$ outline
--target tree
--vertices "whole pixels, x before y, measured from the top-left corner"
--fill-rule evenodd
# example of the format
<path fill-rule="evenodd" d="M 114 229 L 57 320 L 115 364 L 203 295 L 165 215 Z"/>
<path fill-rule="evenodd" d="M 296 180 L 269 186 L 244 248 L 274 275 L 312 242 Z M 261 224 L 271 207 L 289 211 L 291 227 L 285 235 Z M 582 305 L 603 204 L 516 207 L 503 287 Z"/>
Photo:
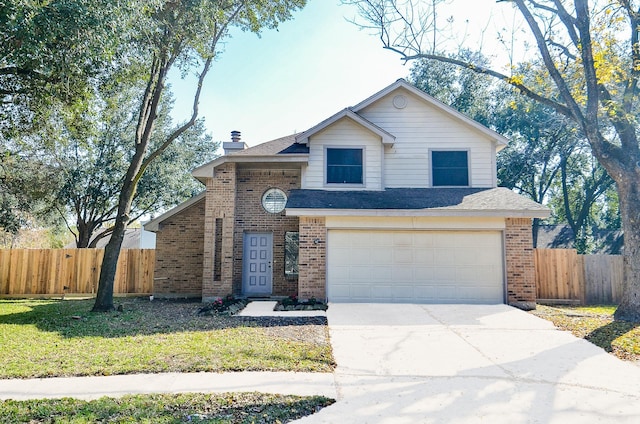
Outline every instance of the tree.
<path fill-rule="evenodd" d="M 545 70 L 532 76 L 503 72 L 437 52 L 433 43 L 426 43 L 424 34 L 435 30 L 437 22 L 436 5 L 413 0 L 343 0 L 343 3 L 357 5 L 366 27 L 375 29 L 385 48 L 400 54 L 403 61 L 427 58 L 438 60 L 498 78 L 516 88 L 524 95 L 553 109 L 573 121 L 589 142 L 592 153 L 614 181 L 617 187 L 624 239 L 624 288 L 622 301 L 615 313 L 616 319 L 640 321 L 640 188 L 637 182 L 640 178 L 640 153 L 638 121 L 640 62 L 640 5 L 635 0 L 575 0 L 571 3 L 559 0 L 504 0 L 498 1 L 512 6 L 521 14 Z M 539 80 L 547 82 L 548 90 L 539 91 Z"/>
<path fill-rule="evenodd" d="M 53 203 L 55 199 L 54 193 L 48 189 L 53 183 L 55 187 L 58 176 L 55 170 L 45 164 L 44 158 L 14 143 L 6 143 L 0 145 L 0 231 L 16 235 L 23 227 L 33 224 L 34 220 L 43 220 L 55 224 L 56 218 L 46 206 Z"/>
<path fill-rule="evenodd" d="M 75 126 L 63 132 L 58 139 L 40 147 L 52 161 L 51 166 L 58 170 L 60 183 L 58 187 L 50 186 L 56 192 L 56 209 L 74 235 L 77 248 L 95 247 L 99 240 L 111 235 L 121 181 L 133 154 L 134 146 L 133 140 L 136 121 L 134 111 L 138 109 L 142 88 L 135 84 L 129 87 L 122 83 L 112 89 L 102 88 L 103 93 L 87 105 L 83 124 L 77 126 L 78 119 L 71 123 Z M 150 166 L 141 179 L 133 198 L 130 217 L 127 225 L 143 217 L 169 208 L 202 190 L 202 185 L 190 178 L 189 171 L 199 165 L 213 159 L 218 146 L 205 132 L 203 122 L 199 120 L 179 137 Z M 156 145 L 165 140 L 173 125 L 170 115 L 172 100 L 166 97 L 161 103 L 160 111 L 151 144 Z M 68 221 L 69 216 L 73 218 L 73 223 Z"/>
<path fill-rule="evenodd" d="M 291 13 L 304 5 L 307 0 L 227 0 L 223 1 L 203 0 L 168 0 L 164 2 L 149 4 L 146 15 L 136 25 L 132 42 L 139 50 L 140 57 L 145 58 L 146 84 L 142 97 L 135 132 L 135 150 L 123 179 L 118 198 L 118 205 L 111 238 L 106 246 L 96 299 L 93 311 L 113 310 L 113 285 L 118 259 L 126 225 L 129 220 L 132 204 L 139 182 L 147 169 L 174 141 L 195 124 L 198 116 L 198 104 L 203 82 L 218 52 L 219 42 L 228 35 L 229 28 L 235 26 L 258 33 L 263 28 L 276 28 L 278 23 L 291 17 Z M 156 145 L 151 145 L 162 97 L 165 91 L 167 75 L 172 68 L 178 67 L 185 73 L 200 64 L 190 119 L 173 130 Z"/>
<path fill-rule="evenodd" d="M 140 13 L 141 2 L 106 0 L 54 0 L 43 2 L 9 0 L 0 2 L 0 133 L 8 136 L 22 134 L 46 121 L 52 109 L 59 104 L 70 106 L 81 102 L 89 92 L 94 79 L 115 66 L 128 50 L 123 48 L 122 38 L 131 20 Z"/>
<path fill-rule="evenodd" d="M 491 127 L 510 138 L 512 142 L 498 154 L 498 176 L 500 185 L 513 189 L 537 202 L 548 204 L 553 210 L 552 216 L 563 222 L 568 222 L 575 235 L 574 244 L 580 253 L 587 253 L 586 239 L 595 224 L 597 212 L 594 206 L 612 182 L 597 163 L 589 160 L 590 152 L 584 140 L 571 122 L 554 110 L 520 95 L 508 86 L 496 83 L 491 77 L 474 72 L 465 68 L 453 68 L 445 63 L 428 59 L 420 59 L 413 63 L 409 80 L 417 87 L 487 126 Z M 476 52 L 463 51 L 456 58 L 487 64 L 488 60 Z M 536 218 L 533 222 L 533 242 L 536 247 L 540 220 Z M 520 72 L 533 72 L 535 68 L 528 66 Z M 571 184 L 561 184 L 569 179 Z"/>
<path fill-rule="evenodd" d="M 452 69 L 448 65 L 438 61 L 427 59 L 419 59 L 412 66 L 409 81 L 418 88 L 475 120 L 487 126 L 493 126 L 493 109 L 496 105 L 495 96 L 495 87 L 491 78 L 463 68 Z M 488 64 L 488 60 L 477 52 L 462 51 L 455 56 L 462 60 L 470 60 Z"/>

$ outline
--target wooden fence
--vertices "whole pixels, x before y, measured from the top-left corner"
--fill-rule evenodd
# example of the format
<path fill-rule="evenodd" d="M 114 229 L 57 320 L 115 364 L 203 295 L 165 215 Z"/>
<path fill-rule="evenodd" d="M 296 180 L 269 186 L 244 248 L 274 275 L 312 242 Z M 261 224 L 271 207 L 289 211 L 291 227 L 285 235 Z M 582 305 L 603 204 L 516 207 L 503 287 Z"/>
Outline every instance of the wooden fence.
<path fill-rule="evenodd" d="M 60 296 L 66 294 L 92 295 L 96 293 L 104 253 L 104 249 L 12 249 L 8 250 L 0 250 L 0 297 L 25 296 Z M 155 259 L 155 249 L 126 249 L 121 251 L 114 286 L 114 294 L 136 294 L 145 295 L 153 292 L 153 283 Z"/>
<path fill-rule="evenodd" d="M 623 257 L 618 255 L 578 255 L 574 249 L 535 249 L 534 253 L 535 261 L 535 269 L 538 301 L 544 303 L 615 304 L 621 301 L 623 278 Z"/>

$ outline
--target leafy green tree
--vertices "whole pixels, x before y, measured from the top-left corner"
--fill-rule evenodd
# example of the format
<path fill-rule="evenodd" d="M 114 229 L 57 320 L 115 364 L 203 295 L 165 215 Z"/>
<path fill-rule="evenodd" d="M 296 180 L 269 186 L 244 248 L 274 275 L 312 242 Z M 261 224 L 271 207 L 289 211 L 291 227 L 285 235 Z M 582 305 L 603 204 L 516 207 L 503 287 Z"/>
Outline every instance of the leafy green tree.
<path fill-rule="evenodd" d="M 51 166 L 58 170 L 61 183 L 55 190 L 56 206 L 58 212 L 74 235 L 78 248 L 95 247 L 99 240 L 111 235 L 122 178 L 131 160 L 136 121 L 132 111 L 138 110 L 142 88 L 136 85 L 127 88 L 120 84 L 107 90 L 87 106 L 86 115 L 81 118 L 86 122 L 66 129 L 55 142 L 50 142 L 41 147 L 52 160 Z M 189 170 L 214 158 L 219 143 L 212 143 L 204 128 L 203 122 L 199 120 L 186 131 L 153 162 L 140 180 L 132 202 L 129 224 L 143 217 L 168 209 L 202 190 L 202 185 L 190 177 Z M 170 116 L 172 99 L 163 99 L 151 144 L 153 146 L 163 142 L 174 126 Z"/>
<path fill-rule="evenodd" d="M 55 201 L 55 195 L 49 188 L 57 183 L 58 176 L 54 169 L 48 166 L 44 158 L 15 143 L 8 142 L 0 145 L 0 230 L 15 235 L 24 227 L 37 225 L 40 221 L 57 224 L 56 217 L 47 206 Z"/>
<path fill-rule="evenodd" d="M 128 50 L 122 48 L 122 40 L 130 21 L 140 12 L 141 2 L 106 0 L 72 0 L 31 1 L 8 0 L 0 2 L 0 133 L 9 136 L 20 135 L 46 121 L 52 109 L 61 103 L 71 107 L 81 103 L 90 93 L 93 81 L 116 66 L 121 58 Z"/>
<path fill-rule="evenodd" d="M 418 88 L 475 120 L 487 126 L 492 126 L 493 108 L 496 104 L 494 96 L 495 86 L 494 82 L 491 78 L 463 68 L 456 68 L 442 62 L 428 59 L 419 59 L 412 66 L 409 81 Z M 462 60 L 477 61 L 481 63 L 488 63 L 486 58 L 477 52 L 463 51 L 456 55 Z"/>
<path fill-rule="evenodd" d="M 227 36 L 230 27 L 235 26 L 255 32 L 265 28 L 275 28 L 281 21 L 291 18 L 292 12 L 305 5 L 306 0 L 227 0 L 223 1 L 205 0 L 168 0 L 160 3 L 154 2 L 150 3 L 144 14 L 135 24 L 131 44 L 138 50 L 138 57 L 143 58 L 146 85 L 139 108 L 134 141 L 135 150 L 131 158 L 119 192 L 118 204 L 110 240 L 106 247 L 93 311 L 104 311 L 113 309 L 113 286 L 118 258 L 126 226 L 130 219 L 132 204 L 140 181 L 148 167 L 179 137 L 197 123 L 198 105 L 203 82 L 219 50 L 219 42 Z M 170 70 L 176 67 L 186 73 L 199 66 L 196 86 L 191 117 L 164 137 L 157 144 L 153 142 L 161 100 L 165 92 L 166 80 Z"/>
<path fill-rule="evenodd" d="M 572 1 L 548 0 L 505 0 L 500 2 L 517 10 L 523 19 L 529 35 L 534 41 L 539 61 L 544 64 L 543 70 L 532 75 L 508 74 L 480 65 L 459 59 L 452 55 L 438 54 L 431 41 L 427 42 L 423 34 L 436 32 L 437 4 L 415 0 L 342 0 L 358 7 L 365 26 L 376 30 L 385 48 L 397 52 L 404 61 L 426 58 L 442 61 L 500 79 L 514 87 L 524 95 L 555 110 L 572 121 L 588 141 L 593 155 L 616 183 L 624 235 L 624 287 L 622 300 L 615 314 L 616 319 L 640 321 L 640 191 L 637 183 L 640 178 L 639 107 L 640 47 L 640 2 L 632 0 L 576 0 Z"/>

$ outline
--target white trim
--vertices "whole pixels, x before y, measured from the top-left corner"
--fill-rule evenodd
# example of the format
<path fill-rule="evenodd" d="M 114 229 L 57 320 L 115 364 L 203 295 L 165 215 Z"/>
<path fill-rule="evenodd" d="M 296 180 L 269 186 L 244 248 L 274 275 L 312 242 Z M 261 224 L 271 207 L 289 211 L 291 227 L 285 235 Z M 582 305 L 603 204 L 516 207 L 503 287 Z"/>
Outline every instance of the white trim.
<path fill-rule="evenodd" d="M 381 138 L 383 145 L 393 145 L 395 142 L 395 136 L 366 119 L 355 113 L 350 108 L 346 108 L 321 122 L 308 130 L 296 136 L 295 141 L 296 143 L 305 144 L 309 144 L 309 138 L 331 125 L 344 118 L 350 119 Z"/>
<path fill-rule="evenodd" d="M 206 191 L 204 191 L 199 194 L 193 197 L 171 209 L 158 217 L 147 222 L 143 227 L 146 231 L 155 232 L 159 231 L 159 227 L 160 223 L 184 210 L 188 208 L 206 197 Z"/>
<path fill-rule="evenodd" d="M 192 172 L 193 177 L 201 181 L 207 178 L 212 178 L 214 175 L 215 168 L 225 163 L 298 163 L 303 164 L 308 163 L 308 156 L 307 152 L 302 154 L 285 154 L 273 156 L 262 156 L 240 155 L 222 156 L 206 164 L 194 169 Z"/>
<path fill-rule="evenodd" d="M 422 216 L 429 217 L 492 217 L 515 218 L 547 218 L 551 211 L 537 210 L 483 210 L 444 208 L 412 209 L 320 209 L 298 208 L 285 208 L 286 216 L 361 216 L 365 217 L 372 216 L 387 216 L 391 217 L 400 216 L 418 217 Z"/>
<path fill-rule="evenodd" d="M 499 145 L 507 145 L 509 141 L 507 138 L 461 113 L 453 108 L 443 103 L 410 84 L 403 79 L 399 79 L 394 83 L 364 100 L 351 108 L 356 113 L 384 97 L 399 88 L 403 88 L 424 101 L 448 114 L 465 124 L 481 132 Z"/>

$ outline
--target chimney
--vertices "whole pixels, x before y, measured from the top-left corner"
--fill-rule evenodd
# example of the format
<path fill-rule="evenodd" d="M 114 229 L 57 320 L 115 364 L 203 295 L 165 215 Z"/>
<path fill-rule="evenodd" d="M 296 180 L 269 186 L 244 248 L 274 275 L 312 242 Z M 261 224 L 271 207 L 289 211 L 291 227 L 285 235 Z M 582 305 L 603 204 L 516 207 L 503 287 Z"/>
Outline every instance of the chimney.
<path fill-rule="evenodd" d="M 223 147 L 225 155 L 227 155 L 239 151 L 246 149 L 247 147 L 245 143 L 241 141 L 241 132 L 236 130 L 231 131 L 231 142 L 224 142 Z"/>

